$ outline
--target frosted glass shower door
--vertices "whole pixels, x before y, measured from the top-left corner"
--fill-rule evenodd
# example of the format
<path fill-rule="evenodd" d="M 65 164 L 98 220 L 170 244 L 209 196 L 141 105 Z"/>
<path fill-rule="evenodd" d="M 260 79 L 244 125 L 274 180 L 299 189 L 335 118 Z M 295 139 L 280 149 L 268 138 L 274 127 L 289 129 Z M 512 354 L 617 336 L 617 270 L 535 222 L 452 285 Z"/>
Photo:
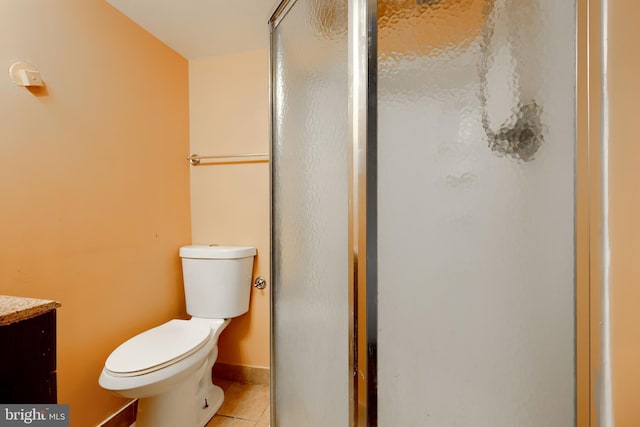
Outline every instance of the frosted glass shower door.
<path fill-rule="evenodd" d="M 272 26 L 272 124 L 273 284 L 272 319 L 273 341 L 272 366 L 276 379 L 273 384 L 274 418 L 271 425 L 319 427 L 348 425 L 350 375 L 348 356 L 349 326 L 348 269 L 348 132 L 347 1 L 299 0 L 286 3 Z"/>
<path fill-rule="evenodd" d="M 575 308 L 574 242 L 575 80 L 575 2 L 554 0 L 436 1 L 378 1 L 378 426 L 568 427 L 575 425 Z"/>

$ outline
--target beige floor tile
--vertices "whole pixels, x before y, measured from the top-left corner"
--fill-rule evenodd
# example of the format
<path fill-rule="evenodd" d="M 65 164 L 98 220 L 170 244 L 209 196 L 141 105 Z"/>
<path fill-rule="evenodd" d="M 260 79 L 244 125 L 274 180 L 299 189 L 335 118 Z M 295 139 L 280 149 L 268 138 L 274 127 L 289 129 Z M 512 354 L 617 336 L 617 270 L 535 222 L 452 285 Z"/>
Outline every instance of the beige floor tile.
<path fill-rule="evenodd" d="M 260 418 L 256 424 L 256 427 L 269 427 L 270 425 L 270 404 L 265 410 Z"/>
<path fill-rule="evenodd" d="M 207 427 L 254 427 L 254 422 L 250 421 L 217 415 L 216 414 L 206 426 Z"/>
<path fill-rule="evenodd" d="M 269 385 L 251 385 L 247 384 L 233 383 L 225 392 L 225 399 L 221 408 L 219 409 L 218 414 L 230 417 L 240 418 L 257 422 L 260 418 L 269 404 Z"/>

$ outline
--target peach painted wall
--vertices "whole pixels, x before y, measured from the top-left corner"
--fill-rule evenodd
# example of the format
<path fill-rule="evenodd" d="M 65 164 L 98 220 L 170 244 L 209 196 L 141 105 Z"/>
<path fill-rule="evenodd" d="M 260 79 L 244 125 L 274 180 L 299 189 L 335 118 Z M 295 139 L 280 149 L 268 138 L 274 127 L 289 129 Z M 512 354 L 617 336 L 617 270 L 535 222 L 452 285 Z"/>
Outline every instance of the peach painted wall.
<path fill-rule="evenodd" d="M 191 152 L 203 155 L 220 155 L 240 153 L 269 152 L 268 104 L 268 57 L 266 49 L 230 55 L 189 61 Z M 270 273 L 269 258 L 269 163 L 244 163 L 238 164 L 203 165 L 191 168 L 192 241 L 196 244 L 216 243 L 230 245 L 249 245 L 257 247 L 258 254 L 254 268 L 254 277 L 261 275 L 269 280 Z M 220 338 L 219 362 L 258 367 L 269 367 L 269 302 L 270 282 L 264 291 L 253 288 L 249 313 L 234 319 Z"/>
<path fill-rule="evenodd" d="M 0 13 L 0 294 L 52 299 L 63 303 L 58 312 L 58 365 L 59 403 L 70 403 L 72 427 L 94 426 L 126 402 L 99 388 L 97 380 L 107 355 L 128 337 L 183 312 L 184 305 L 178 247 L 190 242 L 189 169 L 183 157 L 188 154 L 188 62 L 101 0 L 1 0 Z M 17 59 L 38 66 L 47 87 L 37 92 L 18 87 L 8 78 L 8 66 Z"/>
<path fill-rule="evenodd" d="M 610 112 L 609 117 L 609 177 L 610 199 L 609 212 L 611 263 L 610 277 L 611 287 L 611 336 L 613 403 L 615 426 L 620 427 L 631 427 L 640 426 L 640 410 L 638 406 L 640 395 L 640 169 L 640 122 L 638 118 L 640 94 L 640 56 L 637 51 L 637 45 L 640 40 L 640 3 L 621 0 L 609 0 L 609 17 L 608 28 L 609 44 L 608 79 Z"/>

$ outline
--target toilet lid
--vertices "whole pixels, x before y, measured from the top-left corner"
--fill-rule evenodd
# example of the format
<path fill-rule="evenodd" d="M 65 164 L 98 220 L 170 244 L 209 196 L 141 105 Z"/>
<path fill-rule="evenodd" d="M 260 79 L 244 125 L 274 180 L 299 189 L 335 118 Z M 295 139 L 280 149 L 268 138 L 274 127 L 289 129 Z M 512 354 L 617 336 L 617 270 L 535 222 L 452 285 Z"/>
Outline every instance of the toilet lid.
<path fill-rule="evenodd" d="M 141 371 L 148 371 L 153 368 L 177 362 L 196 351 L 206 343 L 212 330 L 206 323 L 193 322 L 185 320 L 174 319 L 164 324 L 146 331 L 130 339 L 118 347 L 107 359 L 105 365 L 106 369 L 116 374 L 124 374 L 135 375 Z"/>

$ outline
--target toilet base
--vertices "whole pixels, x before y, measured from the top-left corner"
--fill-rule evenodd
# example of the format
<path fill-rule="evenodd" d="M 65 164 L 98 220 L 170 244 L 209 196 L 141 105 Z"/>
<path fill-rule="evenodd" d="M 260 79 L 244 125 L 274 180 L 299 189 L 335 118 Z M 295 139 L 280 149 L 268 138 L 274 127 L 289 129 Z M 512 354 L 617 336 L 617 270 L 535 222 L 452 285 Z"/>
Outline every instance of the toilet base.
<path fill-rule="evenodd" d="M 213 363 L 209 361 L 200 368 L 197 374 L 178 384 L 168 392 L 155 396 L 139 399 L 135 427 L 204 427 L 219 409 L 224 400 L 224 393 L 222 389 L 211 382 L 211 370 Z"/>
<path fill-rule="evenodd" d="M 168 427 L 185 426 L 204 427 L 215 414 L 223 403 L 224 398 L 222 389 L 216 386 L 196 405 L 192 403 L 178 406 L 167 405 L 164 398 L 166 395 L 159 398 L 152 397 L 139 400 L 139 405 L 135 425 L 137 427 Z M 206 398 L 208 406 L 205 408 L 205 398 Z"/>

